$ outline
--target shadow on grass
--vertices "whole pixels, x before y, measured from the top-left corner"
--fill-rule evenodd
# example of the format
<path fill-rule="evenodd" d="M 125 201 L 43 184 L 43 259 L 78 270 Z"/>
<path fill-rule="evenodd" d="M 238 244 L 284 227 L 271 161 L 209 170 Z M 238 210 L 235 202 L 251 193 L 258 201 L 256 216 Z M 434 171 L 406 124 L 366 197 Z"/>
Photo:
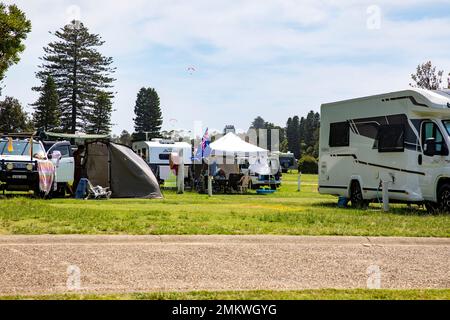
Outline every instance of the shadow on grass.
<path fill-rule="evenodd" d="M 399 204 L 395 204 L 395 206 L 390 208 L 389 212 L 383 212 L 382 208 L 382 204 L 376 203 L 371 203 L 367 209 L 356 209 L 351 207 L 351 205 L 344 208 L 338 208 L 337 203 L 329 202 L 317 202 L 311 204 L 311 207 L 335 209 L 336 210 L 341 210 L 344 212 L 352 210 L 353 211 L 364 212 L 368 213 L 373 212 L 389 214 L 401 215 L 406 216 L 425 216 L 423 217 L 432 216 L 444 216 L 449 214 L 447 213 L 436 213 L 432 214 L 427 211 L 422 205 L 415 205 Z"/>

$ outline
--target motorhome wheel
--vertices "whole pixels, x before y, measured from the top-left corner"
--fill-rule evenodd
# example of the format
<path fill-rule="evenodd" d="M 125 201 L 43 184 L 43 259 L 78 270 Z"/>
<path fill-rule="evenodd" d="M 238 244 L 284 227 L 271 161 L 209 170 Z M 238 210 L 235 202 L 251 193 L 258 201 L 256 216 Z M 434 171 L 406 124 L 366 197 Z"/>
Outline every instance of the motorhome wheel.
<path fill-rule="evenodd" d="M 367 208 L 368 203 L 363 198 L 363 196 L 360 185 L 358 181 L 354 180 L 351 184 L 351 188 L 350 193 L 351 193 L 350 198 L 352 206 L 353 207 L 359 209 L 363 209 Z"/>
<path fill-rule="evenodd" d="M 442 212 L 446 212 L 446 213 L 450 212 L 450 184 L 445 183 L 439 188 L 438 197 L 439 204 L 439 208 Z"/>

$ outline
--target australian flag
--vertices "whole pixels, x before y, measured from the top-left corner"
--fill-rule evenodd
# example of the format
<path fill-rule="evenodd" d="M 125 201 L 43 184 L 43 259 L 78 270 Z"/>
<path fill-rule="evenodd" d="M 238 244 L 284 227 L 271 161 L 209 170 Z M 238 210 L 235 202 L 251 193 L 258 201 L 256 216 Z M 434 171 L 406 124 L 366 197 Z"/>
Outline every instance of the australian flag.
<path fill-rule="evenodd" d="M 209 135 L 208 128 L 207 128 L 202 138 L 201 144 L 199 146 L 196 153 L 195 160 L 201 161 L 202 159 L 207 157 L 209 156 L 211 151 L 209 146 L 210 144 L 210 139 Z"/>

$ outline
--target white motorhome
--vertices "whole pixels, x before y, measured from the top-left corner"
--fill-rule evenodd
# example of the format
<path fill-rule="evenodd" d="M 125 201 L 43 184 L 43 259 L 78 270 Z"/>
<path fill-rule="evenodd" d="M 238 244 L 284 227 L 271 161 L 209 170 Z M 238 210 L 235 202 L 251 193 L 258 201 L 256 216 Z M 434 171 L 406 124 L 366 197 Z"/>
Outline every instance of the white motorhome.
<path fill-rule="evenodd" d="M 438 210 L 450 212 L 450 90 L 434 91 L 411 88 L 407 90 L 321 105 L 320 151 L 319 168 L 319 193 L 347 197 L 355 207 L 364 207 L 367 203 L 381 198 L 382 189 L 380 185 L 382 181 L 389 185 L 388 190 L 389 199 L 394 201 L 425 204 L 428 210 L 433 211 Z"/>
<path fill-rule="evenodd" d="M 163 181 L 168 179 L 170 175 L 170 157 L 171 153 L 180 153 L 180 150 L 183 150 L 183 161 L 185 165 L 185 176 L 187 177 L 189 173 L 189 168 L 192 163 L 192 149 L 191 144 L 184 142 L 175 142 L 171 140 L 158 139 L 154 139 L 150 141 L 144 141 L 134 142 L 132 145 L 132 149 L 148 163 L 159 180 Z"/>

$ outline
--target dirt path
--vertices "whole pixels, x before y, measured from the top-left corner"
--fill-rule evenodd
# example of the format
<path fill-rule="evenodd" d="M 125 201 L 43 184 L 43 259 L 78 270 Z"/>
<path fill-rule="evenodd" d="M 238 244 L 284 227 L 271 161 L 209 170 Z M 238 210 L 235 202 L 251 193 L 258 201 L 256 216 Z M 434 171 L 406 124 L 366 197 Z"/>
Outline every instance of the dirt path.
<path fill-rule="evenodd" d="M 430 238 L 305 237 L 273 236 L 1 236 L 0 241 L 0 295 L 65 293 L 72 292 L 117 292 L 203 290 L 237 290 L 260 289 L 290 290 L 314 288 L 367 288 L 368 283 L 383 288 L 450 288 L 450 239 Z"/>

